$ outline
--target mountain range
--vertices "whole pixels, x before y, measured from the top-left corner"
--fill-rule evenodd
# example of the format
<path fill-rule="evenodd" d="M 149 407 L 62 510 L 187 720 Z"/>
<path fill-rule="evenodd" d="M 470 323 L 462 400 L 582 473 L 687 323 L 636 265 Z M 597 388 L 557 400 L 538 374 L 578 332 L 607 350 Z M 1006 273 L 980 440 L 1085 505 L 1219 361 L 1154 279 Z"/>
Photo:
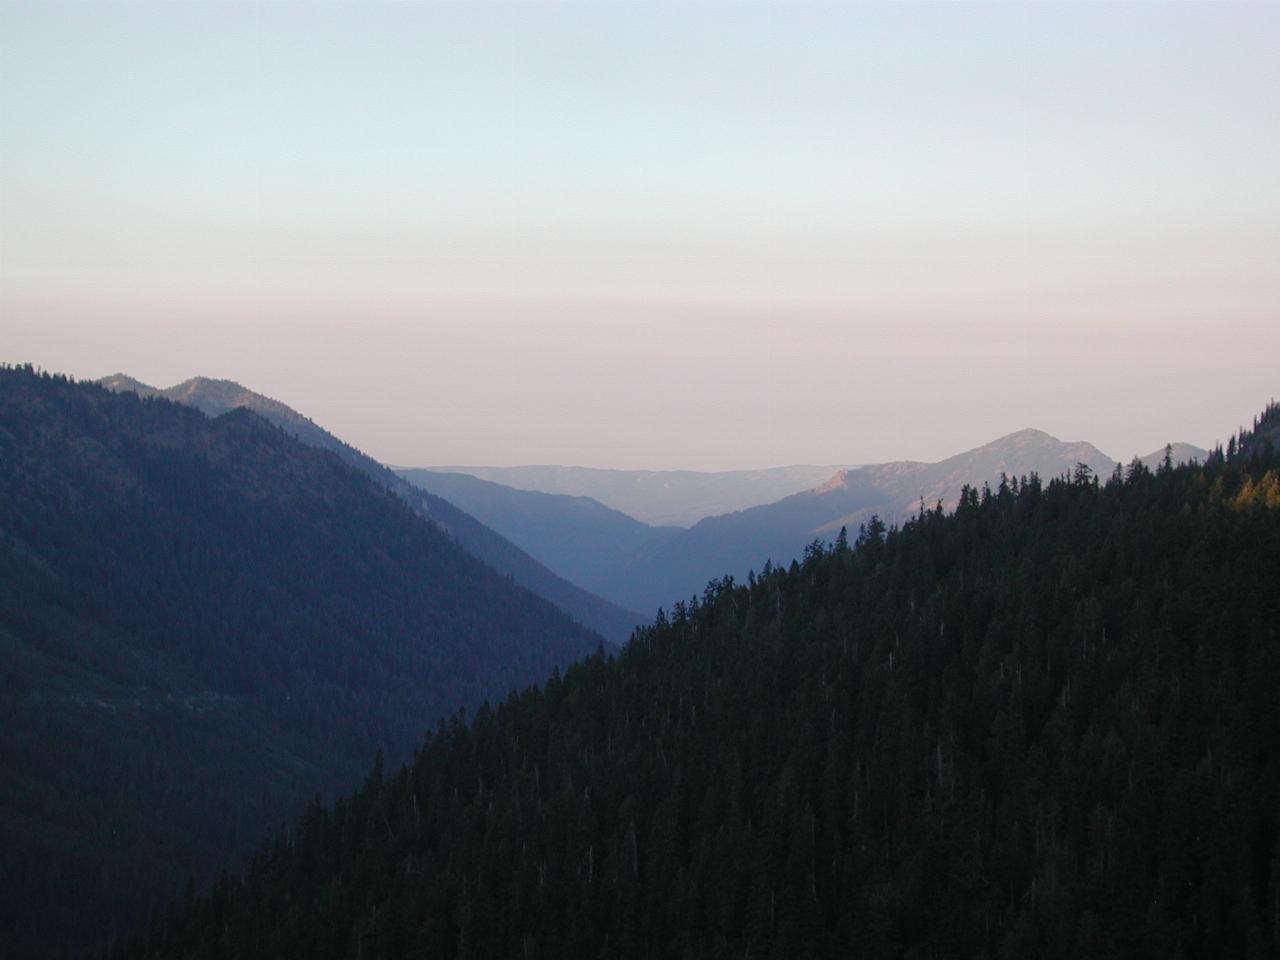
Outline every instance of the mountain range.
<path fill-rule="evenodd" d="M 1026 429 L 944 461 L 843 467 L 804 491 L 683 526 L 653 527 L 590 498 L 522 491 L 456 473 L 392 473 L 286 406 L 231 382 L 197 378 L 163 392 L 123 377 L 85 384 L 23 368 L 0 368 L 0 863 L 0 939 L 15 958 L 99 954 L 188 876 L 196 882 L 153 920 L 143 957 L 291 956 L 821 955 L 857 944 L 867 955 L 946 954 L 1095 956 L 1138 942 L 1186 943 L 1191 955 L 1268 955 L 1267 911 L 1276 899 L 1277 778 L 1261 749 L 1274 738 L 1274 593 L 1277 405 L 1219 451 L 1172 446 L 1122 468 L 1092 446 Z M 460 529 L 537 563 L 469 513 L 472 509 L 582 582 L 633 606 L 666 609 L 621 650 L 465 547 Z M 251 865 L 198 898 L 196 890 L 258 849 Z M 306 814 L 272 846 L 259 845 L 312 798 Z M 1200 810 L 1213 810 L 1211 833 L 1188 834 Z"/>
<path fill-rule="evenodd" d="M 205 897 L 177 903 L 121 960 L 346 960 L 593 957 L 890 958 L 1268 958 L 1280 955 L 1280 589 L 1280 455 L 1265 437 L 1280 420 L 1273 406 L 1255 429 L 1198 464 L 1027 478 L 965 493 L 952 511 L 928 504 L 895 528 L 877 524 L 737 584 L 721 578 L 636 634 L 617 655 L 603 652 L 490 711 L 433 735 L 405 769 L 372 772 L 359 791 L 330 806 L 316 805 L 241 875 L 225 878 Z M 856 475 L 815 497 L 859 497 Z M 1027 451 L 1048 443 L 1032 434 L 1009 445 Z M 974 454 L 984 468 L 1002 465 L 996 451 Z M 937 464 L 912 486 L 947 475 Z"/>
<path fill-rule="evenodd" d="M 653 611 L 700 591 L 709 580 L 727 574 L 740 578 L 764 563 L 789 564 L 814 538 L 830 542 L 844 525 L 853 530 L 873 514 L 890 523 L 903 521 L 925 505 L 954 506 L 963 485 L 997 484 L 1000 475 L 1051 477 L 1071 472 L 1080 463 L 1105 476 L 1118 464 L 1088 442 L 1063 442 L 1041 431 L 1026 429 L 936 463 L 905 461 L 849 467 L 798 466 L 713 473 L 686 471 L 617 471 L 570 467 L 541 467 L 389 470 L 286 405 L 228 380 L 196 377 L 162 390 L 120 373 L 98 382 L 109 388 L 175 400 L 212 416 L 247 407 L 310 445 L 331 451 L 401 497 L 419 513 L 449 532 L 470 552 L 546 598 L 611 641 L 620 644 L 645 617 L 633 611 Z M 1174 463 L 1203 458 L 1207 452 L 1185 443 L 1168 448 Z M 1152 468 L 1166 456 L 1163 449 L 1140 459 Z M 680 520 L 666 525 L 648 524 L 641 518 L 663 516 Z M 492 476 L 535 487 L 529 490 L 495 481 Z M 606 503 L 627 503 L 640 517 Z"/>
<path fill-rule="evenodd" d="M 1036 474 L 1046 479 L 1074 472 L 1081 463 L 1099 475 L 1108 476 L 1118 464 L 1087 442 L 1063 442 L 1042 431 L 1026 429 L 936 463 L 905 461 L 842 469 L 824 476 L 822 483 L 774 501 L 699 520 L 689 528 L 647 526 L 590 498 L 514 489 L 468 474 L 429 470 L 399 470 L 400 476 L 461 506 L 508 537 L 558 573 L 630 609 L 655 610 L 699 592 L 709 580 L 728 574 L 740 579 L 767 561 L 787 565 L 814 539 L 831 541 L 843 526 L 853 531 L 874 514 L 889 523 L 900 523 L 924 507 L 954 507 L 963 486 L 997 485 L 1002 474 L 1015 478 Z M 666 511 L 688 515 L 699 499 L 685 499 L 687 474 L 676 471 L 666 493 Z M 1173 463 L 1205 458 L 1206 451 L 1180 443 L 1168 449 Z M 651 506 L 658 507 L 662 472 L 644 474 Z M 1151 468 L 1164 459 L 1163 449 L 1140 459 Z M 482 471 L 488 475 L 531 476 L 515 469 Z M 579 474 L 568 468 L 559 476 L 566 485 Z M 713 473 L 699 494 L 719 483 Z"/>
<path fill-rule="evenodd" d="M 245 408 L 211 418 L 189 406 L 15 368 L 0 371 L 0 773 L 0 940 L 6 957 L 86 956 L 115 931 L 136 928 L 147 907 L 193 876 L 203 885 L 219 870 L 233 868 L 277 827 L 300 813 L 310 797 L 353 789 L 379 748 L 398 765 L 442 718 L 524 687 L 600 648 L 603 639 L 539 596 L 472 556 L 388 489 L 328 450 L 310 446 Z"/>
<path fill-rule="evenodd" d="M 332 452 L 408 503 L 411 508 L 458 540 L 467 551 L 549 601 L 614 644 L 624 642 L 642 617 L 581 588 L 549 569 L 507 538 L 444 498 L 410 484 L 379 463 L 338 438 L 287 405 L 228 380 L 195 377 L 165 389 L 153 387 L 124 374 L 116 374 L 97 381 L 109 390 L 133 392 L 145 397 L 160 397 L 191 406 L 212 417 L 237 409 L 250 410 L 309 445 Z"/>
<path fill-rule="evenodd" d="M 704 517 L 726 513 L 769 502 L 819 485 L 844 466 L 795 465 L 762 469 L 713 472 L 674 470 L 620 470 L 567 466 L 529 466 L 507 467 L 443 466 L 425 468 L 435 471 L 468 475 L 516 489 L 590 498 L 652 526 L 691 526 Z"/>

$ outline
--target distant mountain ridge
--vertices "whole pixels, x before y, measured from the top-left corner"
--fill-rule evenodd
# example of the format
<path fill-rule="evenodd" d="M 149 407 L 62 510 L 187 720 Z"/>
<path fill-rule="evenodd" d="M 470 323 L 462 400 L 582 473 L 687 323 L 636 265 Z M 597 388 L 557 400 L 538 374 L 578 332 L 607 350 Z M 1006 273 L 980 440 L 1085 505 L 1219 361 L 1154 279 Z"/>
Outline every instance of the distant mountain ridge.
<path fill-rule="evenodd" d="M 1046 480 L 1073 473 L 1080 463 L 1105 478 L 1118 464 L 1087 441 L 1064 442 L 1041 430 L 1027 428 L 935 463 L 901 462 L 870 465 L 842 471 L 812 489 L 766 504 L 723 516 L 707 518 L 685 532 L 631 558 L 616 574 L 619 582 L 632 588 L 618 595 L 642 609 L 670 603 L 716 577 L 729 574 L 739 579 L 768 560 L 784 565 L 799 557 L 806 544 L 815 539 L 830 542 L 843 526 L 853 534 L 873 513 L 888 523 L 901 523 L 918 512 L 921 506 L 954 508 L 963 486 L 996 485 L 1001 473 L 1013 478 L 1035 474 Z M 1198 448 L 1183 447 L 1184 452 L 1203 454 Z M 1163 459 L 1163 450 L 1148 457 Z"/>
<path fill-rule="evenodd" d="M 1093 445 L 1082 441 L 1064 442 L 1041 430 L 1027 428 L 935 463 L 903 461 L 834 470 L 798 492 L 736 511 L 705 517 L 688 529 L 644 527 L 591 499 L 509 488 L 475 477 L 432 470 L 400 470 L 401 475 L 419 485 L 455 499 L 561 573 L 571 569 L 577 582 L 623 606 L 650 611 L 699 592 L 709 580 L 728 574 L 741 578 L 767 560 L 786 565 L 813 539 L 831 541 L 843 525 L 853 532 L 874 513 L 887 523 L 901 523 L 924 507 L 954 507 L 963 486 L 997 485 L 1001 474 L 1014 478 L 1035 473 L 1045 479 L 1073 473 L 1080 464 L 1106 477 L 1118 464 Z M 485 472 L 566 485 L 591 477 L 574 467 L 557 473 L 546 467 L 541 477 L 528 472 L 535 468 L 494 468 Z M 1186 443 L 1169 446 L 1173 463 L 1204 459 L 1206 452 Z M 643 474 L 644 489 L 654 505 L 662 488 L 660 471 Z M 782 468 L 769 482 L 798 479 L 797 468 Z M 1156 468 L 1167 454 L 1163 449 L 1139 459 Z M 678 472 L 667 494 L 682 497 Z"/>
<path fill-rule="evenodd" d="M 736 512 L 769 503 L 831 483 L 839 474 L 867 467 L 909 471 L 913 461 L 895 461 L 877 464 L 797 465 L 750 470 L 711 472 L 672 470 L 624 470 L 552 465 L 506 467 L 464 466 L 395 467 L 397 473 L 423 470 L 446 474 L 463 474 L 518 490 L 587 497 L 649 525 L 689 527 L 706 518 Z M 1172 444 L 1173 462 L 1203 461 L 1208 452 L 1189 443 Z M 1080 442 L 1080 461 L 1116 463 L 1092 445 Z M 1029 443 L 1034 435 L 1050 436 L 1042 431 L 1027 428 L 1000 439 L 1019 438 Z M 1140 458 L 1148 467 L 1155 467 L 1165 458 L 1163 448 Z"/>
<path fill-rule="evenodd" d="M 461 468 L 457 473 L 438 468 L 388 470 L 286 405 L 231 381 L 197 377 L 161 391 L 120 373 L 102 380 L 104 386 L 177 400 L 214 416 L 239 406 L 251 409 L 312 445 L 333 451 L 450 532 L 471 552 L 547 598 L 612 641 L 622 643 L 644 615 L 701 590 L 707 581 L 727 573 L 740 577 L 766 562 L 790 563 L 812 539 L 832 540 L 843 525 L 853 530 L 874 513 L 889 523 L 905 521 L 923 505 L 953 507 L 964 485 L 996 484 L 1001 473 L 1014 477 L 1035 473 L 1046 478 L 1069 474 L 1081 463 L 1102 476 L 1114 470 L 1118 463 L 1086 441 L 1064 442 L 1039 429 L 1027 428 L 935 463 L 903 461 L 848 467 L 797 466 L 715 473 L 684 471 L 619 471 L 570 467 Z M 596 496 L 521 488 L 513 483 L 556 489 L 594 490 L 614 501 L 637 505 L 644 515 L 677 517 L 686 522 L 719 503 L 745 504 L 702 517 L 689 528 L 654 525 Z M 1186 443 L 1168 448 L 1174 463 L 1205 459 L 1206 451 Z M 1138 459 L 1153 469 L 1165 458 L 1163 448 Z"/>
<path fill-rule="evenodd" d="M 1002 474 L 1012 477 L 1033 473 L 1049 478 L 1069 473 L 1080 463 L 1099 473 L 1109 473 L 1116 463 L 1089 442 L 1064 442 L 1039 429 L 1027 428 L 999 438 L 981 446 L 934 463 L 902 461 L 867 466 L 859 470 L 884 497 L 884 520 L 897 520 L 914 514 L 922 501 L 930 508 L 940 501 L 947 508 L 953 508 L 964 485 L 978 486 L 985 482 L 993 483 Z M 825 527 L 838 523 L 834 517 Z"/>
<path fill-rule="evenodd" d="M 718 515 L 773 501 L 820 484 L 846 465 L 794 465 L 762 469 L 713 472 L 674 470 L 618 470 L 570 466 L 473 467 L 461 466 L 439 466 L 420 468 L 440 472 L 465 474 L 517 489 L 574 496 L 586 496 L 652 526 L 689 526 L 708 516 Z"/>
<path fill-rule="evenodd" d="M 413 509 L 455 537 L 469 552 L 545 598 L 613 643 L 623 643 L 642 618 L 557 575 L 505 537 L 444 498 L 411 485 L 384 466 L 338 438 L 287 405 L 229 380 L 195 377 L 163 390 L 121 373 L 100 379 L 98 383 L 110 390 L 133 392 L 145 397 L 160 397 L 191 406 L 214 418 L 238 407 L 248 409 L 286 430 L 308 445 L 331 451 L 406 501 Z"/>

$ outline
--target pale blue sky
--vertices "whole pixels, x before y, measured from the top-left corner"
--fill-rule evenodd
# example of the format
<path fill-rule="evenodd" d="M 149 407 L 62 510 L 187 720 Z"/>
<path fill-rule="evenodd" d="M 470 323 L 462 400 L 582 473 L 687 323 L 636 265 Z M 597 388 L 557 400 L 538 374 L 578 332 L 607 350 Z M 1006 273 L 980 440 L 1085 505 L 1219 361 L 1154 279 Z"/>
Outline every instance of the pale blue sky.
<path fill-rule="evenodd" d="M 0 342 L 5 356 L 88 377 L 122 370 L 163 385 L 197 373 L 231 377 L 288 402 L 376 456 L 398 463 L 573 462 L 600 466 L 705 468 L 938 457 L 1030 424 L 1126 458 L 1174 438 L 1209 444 L 1280 391 L 1280 4 L 1246 4 L 172 3 L 39 3 L 0 4 Z"/>

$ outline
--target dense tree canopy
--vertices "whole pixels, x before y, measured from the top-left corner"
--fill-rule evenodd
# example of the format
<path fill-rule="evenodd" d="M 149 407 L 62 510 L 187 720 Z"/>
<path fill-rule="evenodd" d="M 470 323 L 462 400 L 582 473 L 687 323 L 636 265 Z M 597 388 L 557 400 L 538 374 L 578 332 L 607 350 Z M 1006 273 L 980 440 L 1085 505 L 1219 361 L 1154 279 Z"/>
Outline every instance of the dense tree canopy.
<path fill-rule="evenodd" d="M 1138 463 L 1102 482 L 1088 470 L 1045 484 L 1034 477 L 964 494 L 953 516 L 929 509 L 897 530 L 869 523 L 853 543 L 813 544 L 803 561 L 735 583 L 722 580 L 641 631 L 617 657 L 601 654 L 496 707 L 440 727 L 404 769 L 375 769 L 359 792 L 331 806 L 314 804 L 299 824 L 204 899 L 175 902 L 125 956 L 206 958 L 547 957 L 1272 957 L 1280 950 L 1280 509 L 1252 494 L 1279 465 L 1269 450 L 1154 473 Z"/>
<path fill-rule="evenodd" d="M 1245 461 L 1256 455 L 1267 455 L 1272 451 L 1280 448 L 1280 403 L 1272 400 L 1260 415 L 1255 417 L 1250 428 L 1241 428 L 1228 442 L 1225 452 L 1221 450 L 1214 451 L 1214 458 L 1218 459 L 1225 458 L 1232 461 Z"/>

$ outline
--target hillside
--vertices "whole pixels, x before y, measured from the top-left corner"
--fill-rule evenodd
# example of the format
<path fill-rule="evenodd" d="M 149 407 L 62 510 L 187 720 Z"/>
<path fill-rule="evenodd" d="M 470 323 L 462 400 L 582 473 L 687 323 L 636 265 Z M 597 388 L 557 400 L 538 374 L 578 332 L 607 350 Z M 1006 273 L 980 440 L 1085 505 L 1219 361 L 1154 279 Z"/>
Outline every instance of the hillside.
<path fill-rule="evenodd" d="M 440 717 L 519 688 L 597 649 L 599 637 L 473 557 L 384 488 L 329 453 L 305 445 L 245 409 L 211 419 L 189 407 L 6 367 L 0 373 L 0 699 L 5 735 L 0 745 L 0 937 L 8 957 L 86 952 L 90 943 L 139 919 L 139 910 L 194 874 L 200 881 L 233 864 L 315 793 L 351 789 L 379 747 L 394 761 L 403 759 Z"/>
<path fill-rule="evenodd" d="M 1280 509 L 1251 491 L 1279 491 L 1280 460 L 1271 457 L 1151 472 L 1140 465 L 1101 484 L 1093 473 L 961 493 L 954 515 L 935 508 L 893 530 L 872 522 L 855 543 L 808 550 L 803 562 L 735 584 L 721 580 L 611 656 L 600 655 L 514 700 L 435 734 L 404 771 L 376 771 L 357 794 L 331 807 L 314 806 L 291 833 L 263 851 L 245 877 L 224 880 L 209 899 L 181 905 L 128 958 L 639 957 L 1273 957 L 1280 951 L 1280 636 Z"/>
<path fill-rule="evenodd" d="M 159 397 L 194 407 L 210 417 L 216 417 L 236 409 L 245 408 L 279 426 L 309 445 L 331 450 L 354 465 L 361 454 L 282 402 L 252 391 L 233 381 L 197 376 L 168 388 L 155 388 L 121 372 L 96 381 L 112 391 L 133 391 L 144 397 Z"/>
<path fill-rule="evenodd" d="M 613 643 L 624 643 L 641 617 L 608 601 L 559 576 L 502 535 L 447 500 L 406 482 L 387 468 L 336 437 L 285 404 L 248 389 L 233 381 L 196 377 L 166 389 L 157 389 L 121 373 L 97 381 L 108 389 L 132 391 L 142 396 L 158 396 L 194 407 L 212 417 L 240 408 L 251 410 L 311 446 L 330 451 L 380 484 L 398 495 L 416 511 L 449 533 L 469 552 L 551 602 Z"/>
<path fill-rule="evenodd" d="M 461 473 L 450 473 L 431 470 L 399 470 L 398 474 L 410 483 L 448 500 L 494 529 L 561 576 L 605 597 L 613 596 L 617 586 L 608 571 L 625 562 L 633 553 L 682 532 L 678 527 L 653 527 L 587 497 L 519 490 Z"/>
<path fill-rule="evenodd" d="M 917 513 L 921 505 L 954 507 L 963 486 L 997 485 L 1001 474 L 1053 477 L 1071 473 L 1081 463 L 1105 477 L 1118 465 L 1090 443 L 1061 441 L 1042 431 L 1027 429 L 936 463 L 902 461 L 838 470 L 799 492 L 732 512 L 704 517 L 688 529 L 654 528 L 603 507 L 595 500 L 514 489 L 472 476 L 432 470 L 400 470 L 404 477 L 461 504 L 547 565 L 598 594 L 628 608 L 653 611 L 696 592 L 707 581 L 727 573 L 740 578 L 767 559 L 785 565 L 815 538 L 830 542 L 843 526 L 854 529 L 873 514 L 897 523 Z M 481 472 L 550 485 L 579 485 L 592 473 L 574 468 L 495 468 Z M 656 472 L 643 477 L 671 476 L 669 499 L 662 502 L 660 487 L 650 482 L 645 494 L 670 509 L 688 495 L 677 475 Z M 1168 448 L 1174 464 L 1205 459 L 1207 451 L 1181 442 Z M 1153 470 L 1165 460 L 1165 449 L 1139 459 Z M 772 479 L 799 477 L 798 468 L 782 468 Z M 705 493 L 714 489 L 711 480 L 722 475 L 707 474 Z M 765 487 L 736 487 L 739 496 Z M 619 480 L 606 470 L 607 479 L 616 485 Z M 770 472 L 756 471 L 757 481 Z"/>
<path fill-rule="evenodd" d="M 1272 400 L 1260 415 L 1254 418 L 1251 428 L 1239 430 L 1229 441 L 1226 453 L 1228 459 L 1246 460 L 1255 455 L 1265 455 L 1280 448 L 1280 403 Z"/>
<path fill-rule="evenodd" d="M 954 508 L 963 486 L 979 487 L 984 483 L 995 484 L 1001 474 L 1013 477 L 1034 473 L 1047 479 L 1071 473 L 1081 463 L 1105 477 L 1116 463 L 1088 442 L 1064 442 L 1040 430 L 1025 429 L 935 463 L 889 463 L 865 467 L 865 475 L 882 495 L 881 513 L 888 519 L 904 519 L 917 511 L 921 502 L 931 507 L 941 501 L 946 508 Z M 851 506 L 850 515 L 863 508 L 855 499 L 842 502 L 840 490 L 819 493 L 832 504 L 832 519 L 826 523 L 828 530 L 846 518 L 837 516 L 840 507 Z"/>
<path fill-rule="evenodd" d="M 435 471 L 465 474 L 521 490 L 590 498 L 651 526 L 691 526 L 706 517 L 735 511 L 776 500 L 821 483 L 842 467 L 797 465 L 762 469 L 713 472 L 674 470 L 617 470 L 568 466 L 481 467 L 443 466 L 428 468 Z"/>
<path fill-rule="evenodd" d="M 954 507 L 962 487 L 997 483 L 1001 473 L 1013 476 L 1036 474 L 1047 479 L 1072 472 L 1081 461 L 1105 476 L 1115 464 L 1089 443 L 1064 443 L 1041 431 L 1024 430 L 936 463 L 902 462 L 872 465 L 841 471 L 819 486 L 774 502 L 727 515 L 706 518 L 690 529 L 633 554 L 624 564 L 607 572 L 619 586 L 617 594 L 627 605 L 640 609 L 664 607 L 698 589 L 698 585 L 727 574 L 740 579 L 768 559 L 786 565 L 814 539 L 831 541 L 845 525 L 852 531 L 873 514 L 894 522 L 905 520 L 924 506 Z"/>

